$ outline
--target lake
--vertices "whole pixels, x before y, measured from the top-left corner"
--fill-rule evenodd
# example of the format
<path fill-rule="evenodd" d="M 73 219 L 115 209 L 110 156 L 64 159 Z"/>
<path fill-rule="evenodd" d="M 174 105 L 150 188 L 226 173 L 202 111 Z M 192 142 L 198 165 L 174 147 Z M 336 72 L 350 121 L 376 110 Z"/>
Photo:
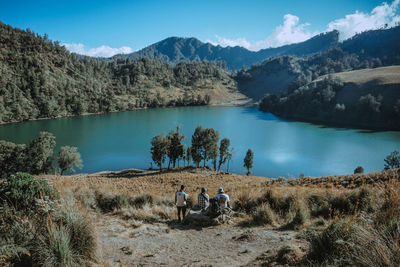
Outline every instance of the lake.
<path fill-rule="evenodd" d="M 339 174 L 351 174 L 358 165 L 364 166 L 365 172 L 381 171 L 384 165 L 383 159 L 392 151 L 400 148 L 400 132 L 375 132 L 362 130 L 329 128 L 307 123 L 286 121 L 278 118 L 271 114 L 260 112 L 256 108 L 240 107 L 219 107 L 203 106 L 201 107 L 186 107 L 142 110 L 127 112 L 27 122 L 0 126 L 0 139 L 11 141 L 17 143 L 28 143 L 30 139 L 37 137 L 39 131 L 49 131 L 57 137 L 57 148 L 66 145 L 77 146 L 82 156 L 84 167 L 76 172 L 85 173 L 132 168 L 144 169 L 149 168 L 151 160 L 150 149 L 150 141 L 152 137 L 163 132 L 167 133 L 177 125 L 181 125 L 181 132 L 186 136 L 185 143 L 190 144 L 191 136 L 198 125 L 215 128 L 220 132 L 220 138 L 228 137 L 234 149 L 234 155 L 229 171 L 242 174 L 247 173 L 242 162 L 248 147 L 254 151 L 254 166 L 252 170 L 253 175 L 272 177 L 298 177 L 301 173 L 307 176 L 317 176 Z"/>

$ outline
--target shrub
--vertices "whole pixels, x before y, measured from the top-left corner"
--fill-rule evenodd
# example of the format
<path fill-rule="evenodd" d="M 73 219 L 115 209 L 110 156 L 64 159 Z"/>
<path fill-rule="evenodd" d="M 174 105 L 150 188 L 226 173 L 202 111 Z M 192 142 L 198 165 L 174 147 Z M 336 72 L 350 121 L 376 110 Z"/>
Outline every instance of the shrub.
<path fill-rule="evenodd" d="M 272 224 L 275 220 L 276 217 L 273 211 L 267 203 L 262 203 L 264 204 L 259 205 L 252 214 L 252 219 L 253 223 L 259 225 Z"/>
<path fill-rule="evenodd" d="M 96 244 L 95 235 L 92 227 L 87 218 L 80 214 L 78 212 L 70 203 L 63 203 L 58 219 L 60 224 L 65 226 L 68 230 L 70 238 L 70 245 L 74 252 L 78 255 L 85 258 L 90 259 L 94 258 L 94 253 L 96 248 Z"/>
<path fill-rule="evenodd" d="M 355 231 L 354 226 L 345 222 L 339 222 L 335 221 L 328 226 L 325 230 L 318 234 L 315 233 L 308 236 L 310 244 L 309 252 L 303 260 L 303 261 L 312 263 L 310 265 L 316 264 L 323 265 L 321 266 L 329 265 L 329 263 L 336 263 L 335 265 L 345 266 L 346 265 L 351 265 L 349 261 L 349 256 L 352 252 L 352 245 L 348 241 Z"/>
<path fill-rule="evenodd" d="M 130 199 L 129 202 L 130 205 L 135 207 L 138 208 L 142 208 L 147 204 L 151 206 L 154 202 L 154 199 L 152 195 L 148 194 L 142 194 Z"/>
<path fill-rule="evenodd" d="M 117 195 L 102 193 L 103 192 L 96 191 L 95 193 L 95 197 L 97 206 L 101 211 L 106 212 L 111 212 L 115 210 L 116 209 L 120 209 L 124 206 L 127 206 L 129 201 L 128 198 L 124 195 Z"/>
<path fill-rule="evenodd" d="M 323 216 L 321 217 L 328 218 L 330 215 L 330 206 L 328 201 L 326 197 L 322 195 L 317 194 L 313 194 L 308 197 L 308 203 L 310 210 L 311 216 L 316 217 Z"/>
<path fill-rule="evenodd" d="M 384 165 L 384 169 L 386 170 L 396 168 L 400 168 L 400 152 L 396 150 L 390 153 L 384 160 L 385 164 Z"/>
<path fill-rule="evenodd" d="M 36 247 L 33 252 L 32 255 L 33 260 L 36 265 L 49 267 L 56 266 L 79 266 L 83 265 L 80 257 L 72 248 L 70 241 L 70 235 L 69 230 L 64 226 L 60 226 L 52 224 L 47 226 L 47 230 L 44 236 L 36 241 Z"/>
<path fill-rule="evenodd" d="M 238 197 L 236 201 L 235 201 L 233 205 L 233 209 L 236 211 L 243 211 L 247 213 L 252 213 L 250 212 L 254 211 L 258 204 L 256 200 L 252 197 L 248 191 L 244 192 L 242 192 Z"/>
<path fill-rule="evenodd" d="M 34 207 L 36 199 L 42 199 L 46 198 L 50 199 L 54 199 L 58 198 L 58 193 L 53 186 L 49 184 L 46 180 L 39 178 L 32 177 L 31 175 L 24 173 L 18 173 L 7 178 L 4 182 L 0 184 L 0 202 L 7 202 L 11 206 L 18 210 L 26 209 Z"/>
<path fill-rule="evenodd" d="M 296 229 L 301 226 L 305 224 L 309 216 L 308 210 L 306 206 L 302 202 L 298 202 L 296 205 L 296 207 L 294 210 L 294 215 L 290 222 L 285 226 L 284 227 L 284 228 L 291 229 Z"/>
<path fill-rule="evenodd" d="M 364 168 L 362 166 L 358 166 L 358 167 L 354 169 L 354 174 L 363 174 L 364 172 Z"/>

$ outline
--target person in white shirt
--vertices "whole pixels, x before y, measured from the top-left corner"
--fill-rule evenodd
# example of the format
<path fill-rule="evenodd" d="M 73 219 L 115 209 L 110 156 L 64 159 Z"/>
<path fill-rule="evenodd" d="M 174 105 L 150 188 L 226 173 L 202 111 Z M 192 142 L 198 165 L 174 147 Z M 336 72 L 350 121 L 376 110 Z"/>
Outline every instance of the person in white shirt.
<path fill-rule="evenodd" d="M 217 193 L 214 197 L 214 199 L 216 199 L 218 204 L 221 208 L 230 207 L 230 199 L 228 195 L 224 193 L 224 191 L 222 187 L 221 186 L 218 190 L 218 195 Z"/>
<path fill-rule="evenodd" d="M 184 189 L 184 185 L 181 185 L 181 189 L 175 193 L 175 204 L 177 208 L 178 214 L 178 219 L 180 223 L 181 221 L 181 215 L 180 215 L 182 212 L 182 219 L 186 218 L 185 217 L 186 211 L 186 202 L 188 195 L 183 191 Z"/>

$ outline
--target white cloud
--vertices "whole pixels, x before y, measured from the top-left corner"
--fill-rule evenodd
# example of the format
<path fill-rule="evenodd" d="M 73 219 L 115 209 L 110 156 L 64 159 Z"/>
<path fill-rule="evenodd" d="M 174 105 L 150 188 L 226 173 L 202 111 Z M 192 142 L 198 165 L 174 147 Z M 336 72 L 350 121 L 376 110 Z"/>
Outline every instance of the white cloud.
<path fill-rule="evenodd" d="M 125 46 L 118 48 L 114 48 L 107 46 L 103 45 L 99 47 L 87 49 L 84 44 L 78 43 L 73 43 L 71 44 L 65 43 L 61 45 L 63 45 L 71 52 L 77 53 L 78 54 L 90 56 L 95 57 L 110 57 L 117 54 L 128 54 L 133 52 L 132 48 Z"/>
<path fill-rule="evenodd" d="M 229 46 L 241 46 L 246 48 L 250 50 L 256 51 L 264 48 L 273 47 L 277 47 L 288 44 L 300 42 L 304 41 L 316 34 L 312 33 L 305 29 L 309 24 L 299 24 L 299 17 L 290 14 L 286 14 L 283 18 L 284 20 L 283 25 L 276 27 L 272 34 L 264 40 L 259 41 L 252 43 L 248 41 L 244 38 L 230 39 L 216 35 L 217 41 L 208 40 L 206 41 L 214 45 L 220 45 L 224 47 Z"/>
<path fill-rule="evenodd" d="M 358 33 L 368 30 L 382 28 L 387 24 L 388 28 L 394 26 L 400 22 L 400 15 L 397 13 L 400 2 L 400 0 L 395 0 L 390 5 L 385 2 L 381 5 L 376 7 L 369 13 L 365 13 L 356 11 L 355 13 L 347 15 L 343 18 L 333 21 L 328 24 L 328 32 L 335 29 L 340 32 L 340 39 L 343 40 L 347 39 L 353 36 Z"/>
<path fill-rule="evenodd" d="M 230 39 L 218 36 L 219 35 L 216 35 L 217 41 L 207 40 L 206 42 L 210 43 L 214 45 L 219 45 L 223 47 L 224 47 L 231 46 L 229 47 L 240 46 L 249 49 L 250 49 L 251 45 L 251 43 L 249 42 L 244 38 Z"/>
<path fill-rule="evenodd" d="M 398 12 L 400 4 L 400 0 L 394 0 L 390 5 L 385 2 L 373 9 L 370 13 L 366 13 L 355 11 L 355 13 L 347 15 L 343 18 L 338 19 L 328 23 L 326 31 L 338 30 L 340 33 L 340 39 L 343 40 L 347 39 L 353 36 L 357 33 L 368 30 L 382 28 L 387 24 L 388 27 L 392 27 L 400 23 L 400 16 Z M 262 41 L 251 42 L 243 38 L 232 39 L 216 36 L 217 41 L 208 40 L 206 41 L 214 45 L 220 45 L 224 47 L 229 46 L 241 46 L 253 51 L 257 51 L 261 49 L 272 47 L 278 47 L 284 45 L 301 42 L 306 40 L 319 33 L 317 32 L 311 32 L 305 28 L 310 25 L 307 23 L 299 24 L 300 18 L 291 14 L 287 14 L 283 16 L 284 21 L 283 24 L 275 28 L 272 34 Z"/>

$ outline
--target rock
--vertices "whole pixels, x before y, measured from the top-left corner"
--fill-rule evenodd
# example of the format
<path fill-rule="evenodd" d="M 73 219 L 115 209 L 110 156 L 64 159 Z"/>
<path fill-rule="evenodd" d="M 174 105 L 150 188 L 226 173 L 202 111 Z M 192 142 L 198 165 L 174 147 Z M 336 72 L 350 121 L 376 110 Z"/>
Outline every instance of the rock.
<path fill-rule="evenodd" d="M 219 224 L 217 218 L 212 218 L 207 215 L 208 214 L 200 211 L 189 210 L 189 211 L 184 220 L 183 219 L 183 223 L 188 225 L 203 226 L 208 226 L 217 225 Z"/>
<path fill-rule="evenodd" d="M 132 251 L 130 247 L 126 246 L 127 247 L 122 247 L 121 250 L 122 252 L 123 250 L 124 254 L 128 255 L 132 255 L 133 252 Z"/>

